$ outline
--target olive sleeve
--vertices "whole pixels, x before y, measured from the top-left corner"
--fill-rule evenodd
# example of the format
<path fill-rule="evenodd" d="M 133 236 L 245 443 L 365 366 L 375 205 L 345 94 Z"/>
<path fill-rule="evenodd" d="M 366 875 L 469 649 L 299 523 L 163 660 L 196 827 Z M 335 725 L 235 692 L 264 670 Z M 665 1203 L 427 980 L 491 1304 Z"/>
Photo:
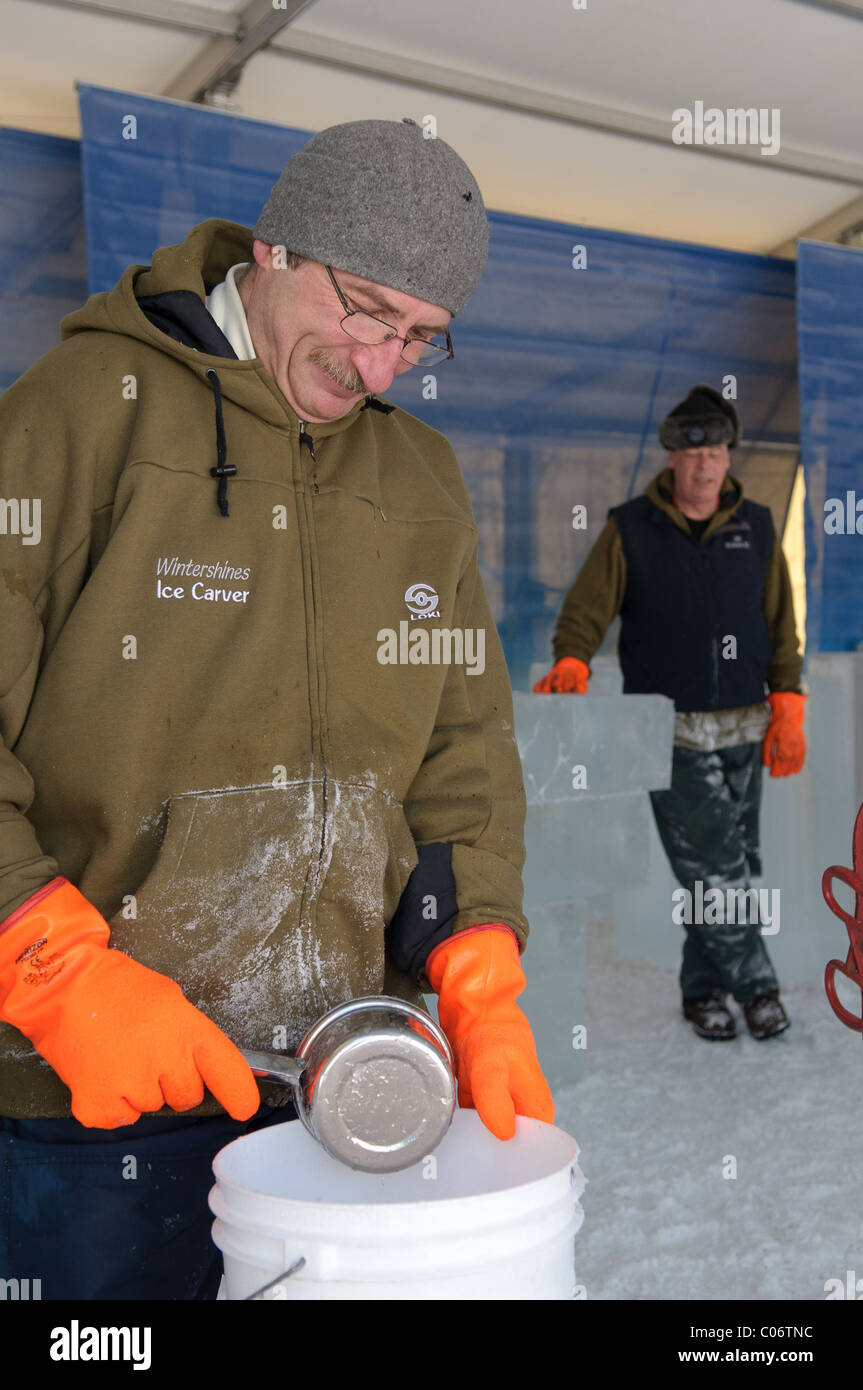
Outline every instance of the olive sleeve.
<path fill-rule="evenodd" d="M 607 630 L 621 608 L 626 586 L 626 562 L 620 533 L 615 519 L 611 515 L 587 556 L 562 605 L 552 643 L 555 661 L 565 657 L 575 657 L 587 664 L 602 644 Z"/>
<path fill-rule="evenodd" d="M 405 814 L 417 847 L 418 861 L 390 927 L 390 957 L 397 968 L 410 973 L 426 992 L 430 986 L 423 972 L 426 959 L 434 947 L 458 931 L 497 923 L 511 928 L 523 949 L 529 928 L 522 910 L 526 802 L 521 764 L 515 736 L 512 695 L 504 655 L 479 571 L 475 546 L 459 587 L 454 615 L 461 632 L 483 633 L 483 657 L 474 674 L 463 664 L 454 663 L 447 674 L 429 747 L 404 801 Z"/>
<path fill-rule="evenodd" d="M 800 653 L 795 619 L 791 581 L 780 539 L 777 534 L 767 572 L 764 597 L 764 614 L 770 638 L 771 656 L 767 674 L 767 681 L 770 691 L 788 691 L 801 693 L 802 657 Z"/>
<path fill-rule="evenodd" d="M 27 719 L 45 653 L 56 639 L 86 580 L 92 520 L 92 433 L 75 427 L 82 411 L 81 398 L 67 406 L 70 374 L 59 362 L 56 348 L 37 361 L 0 396 L 0 497 L 14 500 L 13 523 L 0 531 L 0 822 L 0 921 L 58 874 L 57 861 L 42 849 L 28 815 L 36 790 L 32 776 L 14 751 Z"/>

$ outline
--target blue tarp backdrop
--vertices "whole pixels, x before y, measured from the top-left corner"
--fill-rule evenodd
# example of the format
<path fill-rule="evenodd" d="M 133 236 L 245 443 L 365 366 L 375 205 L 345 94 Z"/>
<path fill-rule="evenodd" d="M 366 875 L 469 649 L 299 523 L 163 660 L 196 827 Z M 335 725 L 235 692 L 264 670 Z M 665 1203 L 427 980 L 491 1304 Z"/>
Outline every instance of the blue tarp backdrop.
<path fill-rule="evenodd" d="M 416 369 L 394 382 L 389 398 L 447 434 L 459 453 L 480 527 L 482 569 L 515 684 L 525 685 L 530 662 L 550 659 L 549 639 L 560 603 L 606 517 L 607 508 L 637 493 L 666 460 L 655 433 L 662 416 L 697 382 L 728 384 L 744 422 L 744 443 L 732 460 L 751 497 L 769 504 L 781 529 L 797 457 L 795 270 L 791 262 L 491 212 L 491 250 L 487 273 L 465 310 L 452 324 L 455 357 L 432 377 Z M 156 247 L 182 240 L 194 224 L 214 215 L 252 226 L 283 166 L 310 134 L 178 102 L 79 85 L 83 133 L 81 150 L 90 291 L 111 288 L 130 263 L 148 264 Z M 587 507 L 587 529 L 573 526 L 576 506 Z"/>
<path fill-rule="evenodd" d="M 797 282 L 800 397 L 800 440 L 809 500 L 807 517 L 808 637 L 819 650 L 849 650 L 863 644 L 863 333 L 863 253 L 856 249 L 803 241 L 798 245 Z"/>
<path fill-rule="evenodd" d="M 0 166 L 4 174 L 0 183 L 0 305 L 3 327 L 0 350 L 0 391 L 4 390 L 30 365 L 59 341 L 59 320 L 81 304 L 87 293 L 86 263 L 79 141 L 0 127 Z"/>

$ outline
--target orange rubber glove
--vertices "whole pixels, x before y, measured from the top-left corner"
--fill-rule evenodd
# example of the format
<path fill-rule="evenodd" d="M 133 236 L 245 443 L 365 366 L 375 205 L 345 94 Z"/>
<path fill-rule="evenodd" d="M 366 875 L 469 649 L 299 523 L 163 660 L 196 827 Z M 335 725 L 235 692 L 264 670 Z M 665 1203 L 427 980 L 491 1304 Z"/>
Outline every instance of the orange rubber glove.
<path fill-rule="evenodd" d="M 165 1103 L 181 1112 L 202 1102 L 205 1083 L 234 1119 L 250 1119 L 261 1103 L 253 1073 L 237 1048 L 212 1021 L 186 1000 L 178 984 L 114 949 L 106 949 L 111 929 L 95 908 L 64 878 L 54 878 L 0 924 L 0 1017 L 26 1035 L 72 1092 L 72 1114 L 85 1126 L 110 1129 L 136 1122 L 142 1113 L 159 1110 Z"/>
<path fill-rule="evenodd" d="M 792 692 L 773 692 L 766 697 L 771 708 L 771 719 L 762 746 L 762 761 L 764 766 L 769 766 L 771 778 L 799 773 L 803 765 L 806 749 L 806 743 L 803 730 L 805 695 Z"/>
<path fill-rule="evenodd" d="M 577 658 L 565 657 L 557 661 L 550 672 L 534 686 L 534 693 L 572 693 L 585 694 L 590 673 L 587 665 Z"/>
<path fill-rule="evenodd" d="M 501 924 L 460 931 L 436 947 L 429 956 L 424 970 L 439 999 L 439 1021 L 454 1051 L 459 1106 L 476 1109 L 485 1126 L 501 1140 L 514 1137 L 516 1113 L 553 1123 L 554 1107 L 550 1089 L 541 1071 L 529 1022 L 514 1000 L 526 988 L 515 933 Z"/>

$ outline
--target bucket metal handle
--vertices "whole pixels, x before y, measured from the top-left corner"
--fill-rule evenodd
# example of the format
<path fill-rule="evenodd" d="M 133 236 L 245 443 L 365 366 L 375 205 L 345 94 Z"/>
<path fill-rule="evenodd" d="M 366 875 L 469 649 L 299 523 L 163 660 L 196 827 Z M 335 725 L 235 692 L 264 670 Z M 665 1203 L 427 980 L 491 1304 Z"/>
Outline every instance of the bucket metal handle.
<path fill-rule="evenodd" d="M 260 1299 L 266 1291 L 281 1283 L 281 1281 L 292 1276 L 305 1266 L 306 1262 L 305 1257 L 300 1257 L 297 1261 L 275 1278 L 264 1285 L 253 1293 L 245 1297 L 244 1301 L 252 1301 Z"/>

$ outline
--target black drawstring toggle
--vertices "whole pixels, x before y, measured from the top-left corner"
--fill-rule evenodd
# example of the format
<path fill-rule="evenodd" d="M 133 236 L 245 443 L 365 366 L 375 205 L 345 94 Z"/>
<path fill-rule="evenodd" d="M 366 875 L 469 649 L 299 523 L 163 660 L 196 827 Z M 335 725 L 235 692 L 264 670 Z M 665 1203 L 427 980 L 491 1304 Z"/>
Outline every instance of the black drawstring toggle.
<path fill-rule="evenodd" d="M 221 515 L 225 517 L 229 516 L 227 497 L 227 479 L 237 474 L 237 467 L 226 463 L 227 449 L 223 418 L 220 382 L 214 369 L 208 369 L 205 376 L 212 381 L 214 391 L 216 412 L 217 452 L 218 465 L 209 470 L 212 477 L 218 480 L 217 493 L 217 502 Z"/>

